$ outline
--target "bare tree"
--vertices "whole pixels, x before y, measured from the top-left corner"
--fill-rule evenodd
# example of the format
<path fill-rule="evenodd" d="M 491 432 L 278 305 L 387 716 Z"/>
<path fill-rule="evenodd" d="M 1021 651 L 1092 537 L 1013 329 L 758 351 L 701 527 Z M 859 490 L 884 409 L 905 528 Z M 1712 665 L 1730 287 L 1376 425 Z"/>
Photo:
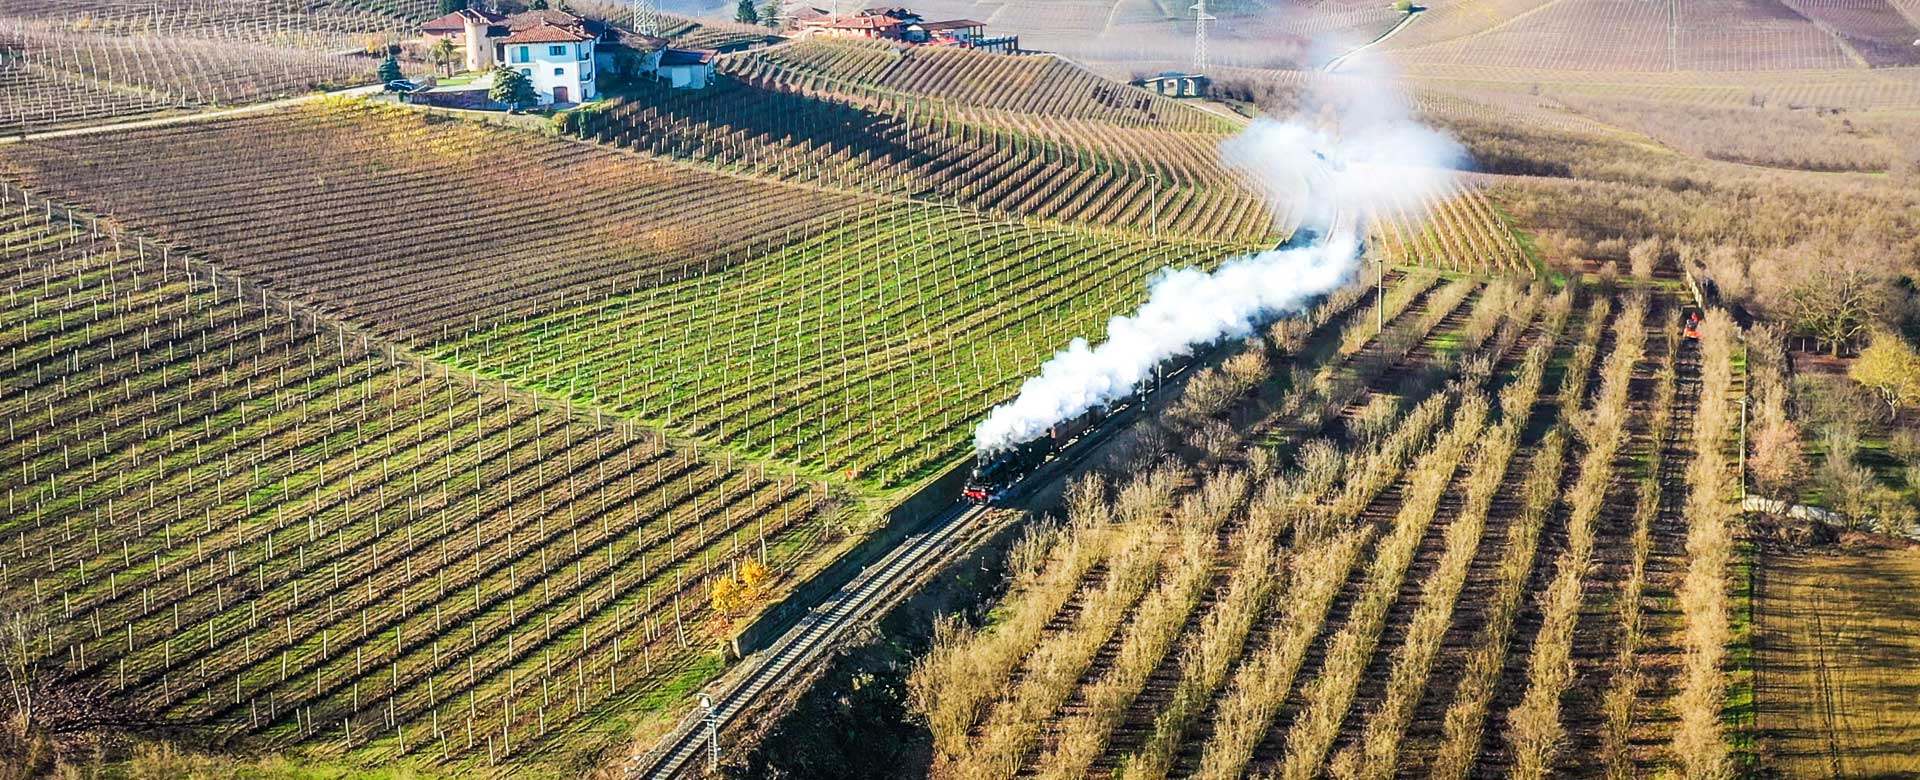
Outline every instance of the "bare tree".
<path fill-rule="evenodd" d="M 1776 253 L 1762 278 L 1757 280 L 1764 305 L 1796 330 L 1824 341 L 1836 356 L 1843 345 L 1862 335 L 1883 321 L 1893 307 L 1894 290 L 1892 283 L 1898 274 L 1892 263 L 1890 251 L 1863 237 L 1844 242 L 1829 235 L 1802 241 Z"/>
<path fill-rule="evenodd" d="M 1806 463 L 1802 448 L 1800 427 L 1791 421 L 1769 419 L 1758 427 L 1752 441 L 1753 452 L 1748 466 L 1760 494 L 1779 499 L 1791 499 L 1806 474 Z"/>
<path fill-rule="evenodd" d="M 1632 276 L 1642 281 L 1650 281 L 1665 251 L 1663 242 L 1657 236 L 1634 243 L 1628 252 Z"/>

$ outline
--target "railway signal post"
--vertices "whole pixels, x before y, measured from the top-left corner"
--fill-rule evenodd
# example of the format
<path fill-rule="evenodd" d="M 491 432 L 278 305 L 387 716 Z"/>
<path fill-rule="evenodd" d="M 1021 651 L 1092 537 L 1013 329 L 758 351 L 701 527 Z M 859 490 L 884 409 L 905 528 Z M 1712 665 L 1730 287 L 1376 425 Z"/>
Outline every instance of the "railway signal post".
<path fill-rule="evenodd" d="M 704 720 L 704 726 L 707 733 L 708 751 L 708 769 L 710 773 L 717 769 L 719 757 L 718 732 L 718 720 L 717 711 L 710 696 L 703 693 L 698 695 L 698 700 L 705 713 Z"/>

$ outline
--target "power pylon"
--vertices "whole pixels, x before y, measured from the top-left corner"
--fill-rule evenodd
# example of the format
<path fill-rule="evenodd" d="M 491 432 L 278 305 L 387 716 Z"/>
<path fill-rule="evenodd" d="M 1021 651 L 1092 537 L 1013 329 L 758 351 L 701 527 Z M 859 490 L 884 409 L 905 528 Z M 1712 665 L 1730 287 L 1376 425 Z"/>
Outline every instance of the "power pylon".
<path fill-rule="evenodd" d="M 633 0 L 633 22 L 635 32 L 648 36 L 659 37 L 660 33 L 659 21 L 653 0 Z"/>
<path fill-rule="evenodd" d="M 1189 8 L 1195 12 L 1195 36 L 1193 62 L 1193 70 L 1197 73 L 1205 73 L 1209 68 L 1208 40 L 1207 27 L 1210 22 L 1218 19 L 1206 11 L 1206 0 L 1197 0 L 1195 4 Z"/>

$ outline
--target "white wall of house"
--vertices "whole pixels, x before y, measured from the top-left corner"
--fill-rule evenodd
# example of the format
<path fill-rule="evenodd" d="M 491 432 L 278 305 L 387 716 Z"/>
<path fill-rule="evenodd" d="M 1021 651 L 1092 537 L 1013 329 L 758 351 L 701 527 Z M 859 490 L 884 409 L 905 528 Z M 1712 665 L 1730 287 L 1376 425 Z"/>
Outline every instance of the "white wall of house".
<path fill-rule="evenodd" d="M 504 46 L 506 64 L 528 76 L 541 104 L 556 103 L 556 88 L 564 90 L 565 102 L 574 103 L 595 99 L 598 95 L 595 81 L 597 70 L 594 54 L 594 40 L 560 43 L 511 43 Z"/>
<path fill-rule="evenodd" d="M 711 63 L 702 65 L 663 66 L 658 69 L 658 76 L 667 81 L 672 88 L 681 89 L 703 89 L 712 79 L 714 68 Z"/>

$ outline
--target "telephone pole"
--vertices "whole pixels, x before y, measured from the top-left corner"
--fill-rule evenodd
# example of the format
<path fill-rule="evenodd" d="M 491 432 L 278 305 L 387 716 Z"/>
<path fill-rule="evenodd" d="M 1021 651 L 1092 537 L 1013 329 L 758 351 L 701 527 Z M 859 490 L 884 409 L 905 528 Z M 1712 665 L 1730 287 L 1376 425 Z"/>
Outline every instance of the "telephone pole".
<path fill-rule="evenodd" d="M 1384 254 L 1376 258 L 1377 278 L 1377 291 L 1376 316 L 1377 320 L 1376 331 L 1377 335 L 1384 333 Z"/>
<path fill-rule="evenodd" d="M 1150 190 L 1151 202 L 1151 229 L 1152 235 L 1156 240 L 1159 236 L 1159 221 L 1158 192 L 1160 185 L 1160 175 L 1156 172 L 1149 172 L 1146 177 L 1152 182 Z"/>

